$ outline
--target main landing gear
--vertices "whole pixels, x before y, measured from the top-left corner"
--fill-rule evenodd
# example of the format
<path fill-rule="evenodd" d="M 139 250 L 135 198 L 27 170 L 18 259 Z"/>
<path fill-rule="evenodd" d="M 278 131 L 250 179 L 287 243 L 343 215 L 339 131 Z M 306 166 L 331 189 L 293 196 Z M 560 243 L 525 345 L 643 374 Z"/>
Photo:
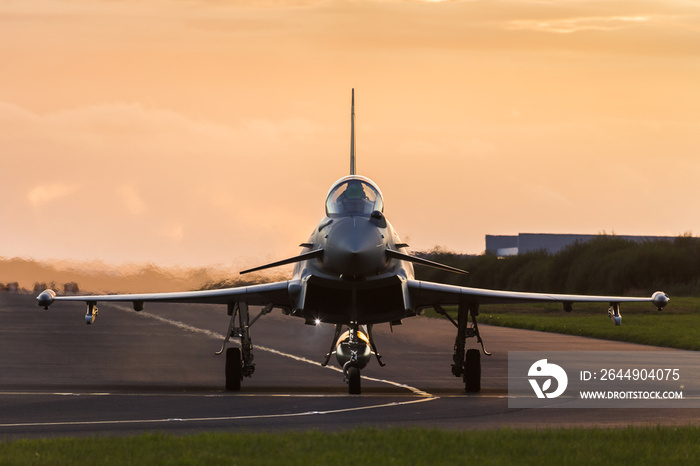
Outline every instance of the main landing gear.
<path fill-rule="evenodd" d="M 247 303 L 241 302 L 239 303 L 232 303 L 228 305 L 228 313 L 231 317 L 226 337 L 221 348 L 216 354 L 219 355 L 223 353 L 226 345 L 231 337 L 237 337 L 241 339 L 241 348 L 235 347 L 226 349 L 226 363 L 225 367 L 226 391 L 240 391 L 243 377 L 251 377 L 255 370 L 252 341 L 250 334 L 250 328 L 257 319 L 263 315 L 268 314 L 272 309 L 271 305 L 266 306 L 251 322 L 249 315 L 249 309 Z M 238 315 L 238 325 L 236 328 L 235 321 Z"/>
<path fill-rule="evenodd" d="M 479 349 L 470 349 L 465 352 L 466 338 L 476 337 L 477 341 L 481 346 L 481 349 L 485 355 L 489 356 L 492 354 L 485 350 L 483 341 L 480 335 L 476 319 L 478 315 L 478 303 L 463 303 L 458 306 L 458 317 L 456 323 L 441 306 L 437 305 L 434 306 L 435 311 L 449 319 L 457 328 L 457 335 L 455 340 L 452 369 L 453 375 L 457 377 L 461 376 L 465 385 L 465 391 L 469 393 L 475 393 L 480 391 L 481 387 L 481 376 L 480 353 Z M 469 316 L 471 316 L 472 322 L 471 326 L 468 326 Z"/>

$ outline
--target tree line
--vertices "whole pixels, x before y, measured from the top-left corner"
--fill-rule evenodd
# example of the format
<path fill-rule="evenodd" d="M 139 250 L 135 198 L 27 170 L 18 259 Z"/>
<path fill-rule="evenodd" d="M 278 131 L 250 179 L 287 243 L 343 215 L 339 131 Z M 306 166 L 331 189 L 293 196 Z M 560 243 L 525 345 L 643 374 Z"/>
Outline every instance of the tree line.
<path fill-rule="evenodd" d="M 653 240 L 637 242 L 610 235 L 600 235 L 589 241 L 575 243 L 555 254 L 540 251 L 502 258 L 489 254 L 478 256 L 458 254 L 439 249 L 416 254 L 422 257 L 469 271 L 470 275 L 464 279 L 458 275 L 425 267 L 416 267 L 416 278 L 473 287 L 538 292 L 590 294 L 619 294 L 638 293 L 649 294 L 659 289 L 675 295 L 700 296 L 700 238 L 683 236 L 670 240 Z"/>

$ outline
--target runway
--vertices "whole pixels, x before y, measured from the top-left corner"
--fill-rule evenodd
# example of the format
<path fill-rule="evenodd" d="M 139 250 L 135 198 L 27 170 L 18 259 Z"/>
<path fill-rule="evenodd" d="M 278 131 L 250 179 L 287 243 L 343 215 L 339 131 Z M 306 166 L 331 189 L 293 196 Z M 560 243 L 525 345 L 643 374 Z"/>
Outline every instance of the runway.
<path fill-rule="evenodd" d="M 303 320 L 275 313 L 260 318 L 252 327 L 256 371 L 252 378 L 244 379 L 241 393 L 224 392 L 224 356 L 214 356 L 222 343 L 229 319 L 223 306 L 154 304 L 137 314 L 126 304 L 112 305 L 102 304 L 95 325 L 85 326 L 83 305 L 76 303 L 56 303 L 47 311 L 38 307 L 33 296 L 0 294 L 0 438 L 82 435 L 119 435 L 149 431 L 180 433 L 208 431 L 272 431 L 288 429 L 340 430 L 359 426 L 415 426 L 460 429 L 525 428 L 563 426 L 618 426 L 636 424 L 700 424 L 700 409 L 509 409 L 507 401 L 507 351 L 645 351 L 659 348 L 530 331 L 484 326 L 481 332 L 492 357 L 482 357 L 482 391 L 478 394 L 464 394 L 462 380 L 451 376 L 450 368 L 455 329 L 448 321 L 424 318 L 407 319 L 391 333 L 388 325 L 375 326 L 375 339 L 387 367 L 380 367 L 374 359 L 363 372 L 362 395 L 348 395 L 341 371 L 336 366 L 320 367 L 333 335 L 333 326 L 305 326 Z"/>

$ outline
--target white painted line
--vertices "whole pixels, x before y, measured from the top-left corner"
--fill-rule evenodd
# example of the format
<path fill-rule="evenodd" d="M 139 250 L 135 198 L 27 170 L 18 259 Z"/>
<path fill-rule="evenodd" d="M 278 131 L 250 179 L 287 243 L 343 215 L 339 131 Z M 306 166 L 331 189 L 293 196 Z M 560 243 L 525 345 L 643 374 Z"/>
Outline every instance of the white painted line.
<path fill-rule="evenodd" d="M 316 415 L 334 414 L 412 404 L 430 401 L 437 398 L 421 398 L 409 401 L 342 409 L 321 411 L 311 411 L 295 413 L 259 415 L 225 416 L 221 417 L 177 418 L 122 420 L 82 421 L 67 421 L 0 424 L 0 428 L 23 427 L 43 427 L 76 426 L 113 425 L 144 424 L 157 423 L 186 422 L 202 422 L 246 420 L 298 417 Z"/>

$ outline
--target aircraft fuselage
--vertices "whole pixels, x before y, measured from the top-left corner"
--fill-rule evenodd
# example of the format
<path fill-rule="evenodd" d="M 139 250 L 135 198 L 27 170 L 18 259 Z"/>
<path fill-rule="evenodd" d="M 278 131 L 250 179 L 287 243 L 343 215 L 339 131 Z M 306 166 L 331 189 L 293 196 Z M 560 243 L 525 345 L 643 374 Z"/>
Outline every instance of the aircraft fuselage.
<path fill-rule="evenodd" d="M 369 179 L 358 176 L 349 176 L 337 181 L 330 190 L 326 216 L 313 231 L 307 242 L 303 244 L 302 254 L 320 250 L 324 251 L 320 257 L 297 263 L 294 270 L 294 278 L 300 280 L 303 289 L 294 314 L 305 317 L 309 321 L 319 320 L 330 323 L 351 323 L 365 324 L 398 320 L 410 314 L 407 289 L 402 285 L 414 276 L 412 263 L 387 257 L 386 250 L 404 252 L 406 245 L 401 242 L 396 232 L 381 210 L 383 204 L 379 190 Z M 339 188 L 356 182 L 367 191 L 374 190 L 375 196 L 371 203 L 364 199 L 352 199 L 343 207 L 339 202 L 336 209 L 328 205 Z M 350 205 L 356 201 L 361 205 Z"/>

